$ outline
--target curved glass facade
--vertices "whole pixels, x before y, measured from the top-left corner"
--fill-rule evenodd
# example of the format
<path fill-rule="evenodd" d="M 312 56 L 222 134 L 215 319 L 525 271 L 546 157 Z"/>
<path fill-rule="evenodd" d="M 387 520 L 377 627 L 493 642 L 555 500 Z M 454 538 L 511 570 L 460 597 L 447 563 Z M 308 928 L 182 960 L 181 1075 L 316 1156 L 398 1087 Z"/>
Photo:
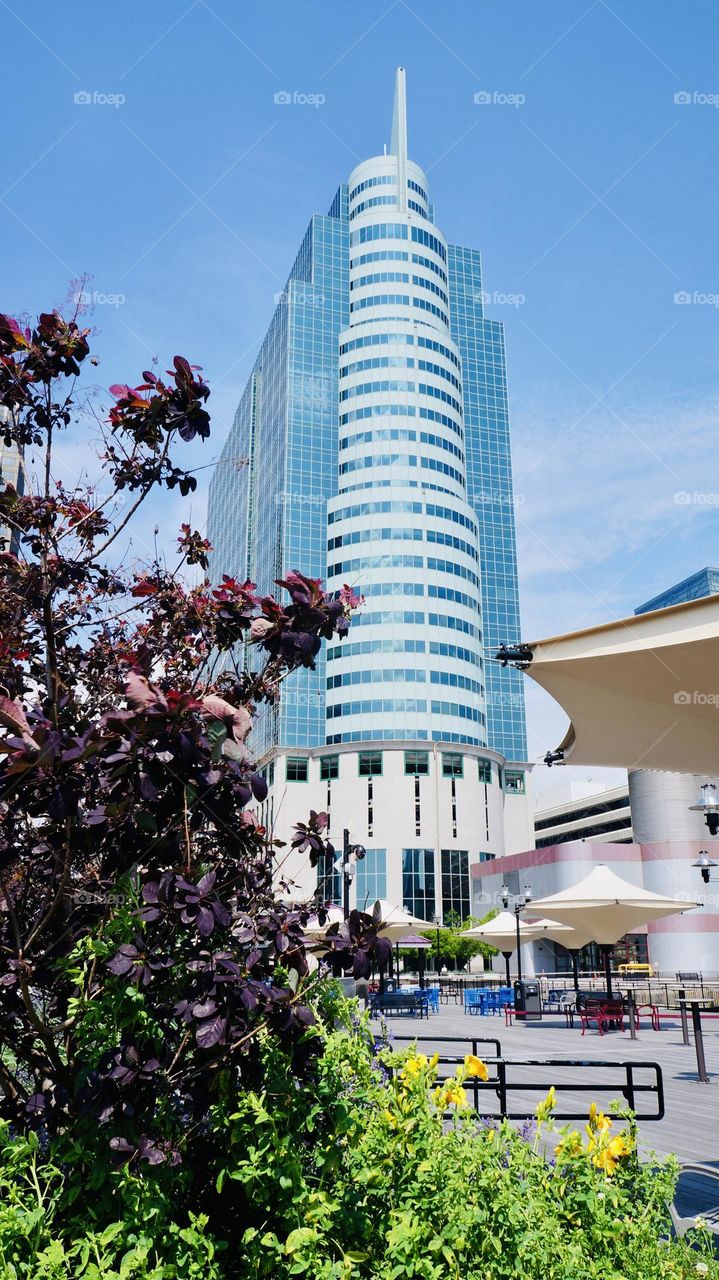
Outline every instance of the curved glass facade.
<path fill-rule="evenodd" d="M 329 502 L 327 581 L 332 590 L 349 581 L 373 603 L 378 596 L 417 593 L 449 601 L 466 643 L 454 646 L 446 641 L 447 616 L 368 609 L 362 621 L 363 640 L 332 647 L 326 679 L 328 741 L 354 742 L 370 732 L 385 739 L 458 741 L 459 720 L 471 722 L 473 743 L 487 743 L 481 627 L 478 525 L 467 499 L 462 363 L 450 329 L 446 265 L 449 250 L 438 228 L 428 223 L 428 206 L 410 198 L 410 191 L 426 200 L 427 178 L 406 156 L 400 135 L 395 153 L 364 162 L 350 176 L 349 326 L 340 334 L 338 495 Z M 380 542 L 382 552 L 342 557 L 336 549 Z M 432 473 L 441 475 L 446 498 L 441 504 L 427 496 Z M 361 471 L 366 498 L 361 502 L 348 500 L 351 481 Z M 412 667 L 387 666 L 386 653 L 412 653 Z M 407 698 L 407 684 L 423 685 L 429 697 Z M 381 208 L 363 193 L 381 185 Z M 353 424 L 369 419 L 372 427 L 356 430 Z M 390 451 L 372 447 L 388 441 L 395 447 Z M 460 579 L 465 591 L 447 584 Z M 443 685 L 456 696 L 439 695 Z M 439 547 L 451 550 L 451 555 L 436 554 Z"/>

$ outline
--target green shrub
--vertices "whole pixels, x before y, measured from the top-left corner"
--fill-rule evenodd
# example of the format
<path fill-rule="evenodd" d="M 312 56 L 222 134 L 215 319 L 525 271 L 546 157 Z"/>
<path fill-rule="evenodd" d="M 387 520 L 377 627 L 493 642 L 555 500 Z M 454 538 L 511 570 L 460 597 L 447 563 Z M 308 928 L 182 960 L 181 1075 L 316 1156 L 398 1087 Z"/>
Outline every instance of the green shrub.
<path fill-rule="evenodd" d="M 607 1118 L 592 1107 L 584 1132 L 554 1129 L 552 1092 L 541 1106 L 532 1134 L 481 1119 L 467 1104 L 466 1080 L 485 1071 L 482 1062 L 470 1056 L 450 1080 L 438 1081 L 436 1063 L 413 1050 L 397 1055 L 386 1045 L 375 1046 L 366 1022 L 328 990 L 318 1032 L 324 1041 L 311 1085 L 298 1087 L 289 1059 L 269 1034 L 263 1042 L 263 1089 L 232 1094 L 219 1085 L 206 1144 L 215 1164 L 211 1186 L 187 1168 L 176 1178 L 167 1167 L 148 1167 L 141 1176 L 125 1168 L 96 1170 L 88 1150 L 81 1159 L 66 1139 L 45 1153 L 36 1141 L 0 1132 L 0 1280 L 245 1280 L 289 1276 L 318 1280 L 654 1280 L 719 1280 L 707 1233 L 699 1228 L 688 1242 L 670 1241 L 667 1208 L 675 1184 L 676 1163 L 637 1154 L 635 1122 L 624 1112 Z"/>

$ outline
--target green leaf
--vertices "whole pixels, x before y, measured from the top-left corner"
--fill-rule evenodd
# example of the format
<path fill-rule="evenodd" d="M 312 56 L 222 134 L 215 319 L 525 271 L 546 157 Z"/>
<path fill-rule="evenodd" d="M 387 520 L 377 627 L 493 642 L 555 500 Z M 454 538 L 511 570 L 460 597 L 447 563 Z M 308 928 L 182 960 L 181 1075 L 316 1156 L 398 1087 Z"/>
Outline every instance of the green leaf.
<path fill-rule="evenodd" d="M 319 1238 L 317 1231 L 311 1228 L 301 1227 L 292 1231 L 287 1238 L 285 1245 L 285 1252 L 291 1255 L 305 1245 L 317 1241 Z"/>

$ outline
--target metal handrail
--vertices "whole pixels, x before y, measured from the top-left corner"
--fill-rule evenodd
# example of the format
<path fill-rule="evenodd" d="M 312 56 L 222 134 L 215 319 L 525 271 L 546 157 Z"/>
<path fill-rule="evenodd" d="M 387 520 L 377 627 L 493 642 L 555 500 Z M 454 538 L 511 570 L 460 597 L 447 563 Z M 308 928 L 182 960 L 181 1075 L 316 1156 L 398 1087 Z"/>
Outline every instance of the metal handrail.
<path fill-rule="evenodd" d="M 543 1098 L 553 1085 L 556 1092 L 589 1093 L 617 1089 L 614 1081 L 573 1082 L 565 1084 L 545 1078 L 512 1082 L 507 1074 L 515 1067 L 584 1069 L 597 1068 L 623 1071 L 624 1082 L 617 1090 L 640 1121 L 659 1121 L 665 1117 L 665 1102 L 662 1067 L 652 1061 L 557 1058 L 546 1059 L 510 1058 L 501 1056 L 499 1041 L 493 1038 L 471 1038 L 430 1035 L 422 1037 L 430 1043 L 452 1043 L 472 1046 L 472 1051 L 477 1057 L 479 1044 L 494 1044 L 498 1054 L 482 1058 L 491 1074 L 486 1082 L 472 1076 L 465 1081 L 464 1088 L 472 1092 L 474 1109 L 480 1112 L 480 1093 L 493 1092 L 499 1101 L 501 1118 L 528 1119 L 535 1115 L 536 1107 L 529 1110 L 509 1110 L 509 1095 L 513 1093 L 537 1093 Z M 637 1095 L 650 1094 L 656 1098 L 656 1113 L 637 1112 Z M 555 1108 L 552 1114 L 555 1121 L 586 1120 L 586 1111 L 563 1111 Z M 464 1062 L 465 1053 L 447 1054 L 439 1053 L 438 1065 L 454 1067 Z M 639 1069 L 653 1072 L 653 1083 L 637 1081 L 634 1074 Z M 418 1036 L 394 1037 L 394 1041 L 417 1042 Z M 439 1077 L 440 1082 L 451 1077 L 447 1075 Z"/>

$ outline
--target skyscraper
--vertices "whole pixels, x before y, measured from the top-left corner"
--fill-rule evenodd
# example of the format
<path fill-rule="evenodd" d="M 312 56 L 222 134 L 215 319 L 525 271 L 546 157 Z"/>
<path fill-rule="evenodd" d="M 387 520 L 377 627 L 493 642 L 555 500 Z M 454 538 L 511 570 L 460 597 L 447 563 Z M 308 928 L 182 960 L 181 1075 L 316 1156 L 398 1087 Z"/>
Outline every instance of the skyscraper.
<path fill-rule="evenodd" d="M 673 585 L 646 602 L 637 607 L 633 610 L 637 615 L 698 599 L 719 592 L 719 568 L 713 567 L 705 567 L 678 583 Z"/>
<path fill-rule="evenodd" d="M 375 889 L 391 886 L 413 908 L 469 911 L 468 864 L 504 848 L 503 808 L 524 794 L 523 765 L 527 755 L 521 672 L 485 666 L 483 652 L 520 639 L 503 327 L 484 318 L 479 254 L 447 243 L 434 221 L 425 173 L 408 157 L 404 70 L 398 69 L 390 150 L 358 165 L 336 195 L 327 217 L 313 217 L 257 359 L 211 485 L 209 515 L 213 575 L 249 577 L 265 590 L 290 567 L 324 578 L 332 591 L 349 582 L 367 598 L 346 641 L 329 647 L 313 673 L 298 673 L 288 681 L 279 710 L 265 713 L 252 738 L 255 752 L 264 756 L 271 786 L 267 816 L 277 823 L 278 781 L 321 785 L 313 807 L 329 808 L 340 791 L 344 818 L 358 838 L 381 834 L 387 844 L 361 870 Z"/>

